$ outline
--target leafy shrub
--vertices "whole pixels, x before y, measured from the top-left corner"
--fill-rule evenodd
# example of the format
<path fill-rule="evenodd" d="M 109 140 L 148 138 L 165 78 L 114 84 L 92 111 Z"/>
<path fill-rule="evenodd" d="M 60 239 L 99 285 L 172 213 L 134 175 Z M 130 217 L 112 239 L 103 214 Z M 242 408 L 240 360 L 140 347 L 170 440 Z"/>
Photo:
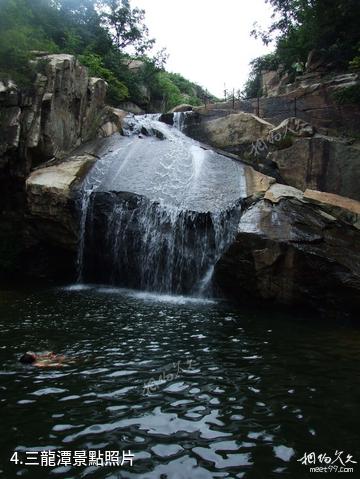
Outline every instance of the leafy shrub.
<path fill-rule="evenodd" d="M 359 55 L 357 55 L 351 60 L 349 64 L 350 68 L 350 69 L 355 70 L 360 70 L 360 44 L 358 50 Z"/>
<path fill-rule="evenodd" d="M 360 85 L 358 84 L 356 85 L 350 86 L 337 91 L 333 94 L 335 101 L 339 104 L 359 104 L 360 102 Z"/>
<path fill-rule="evenodd" d="M 250 62 L 251 71 L 248 79 L 244 86 L 244 89 L 242 95 L 245 99 L 249 98 L 253 98 L 262 96 L 261 76 L 262 72 L 272 70 L 276 70 L 279 66 L 279 56 L 275 53 L 271 53 L 266 55 L 256 58 Z"/>
<path fill-rule="evenodd" d="M 19 87 L 29 87 L 32 85 L 35 75 L 34 69 L 30 63 L 30 55 L 26 52 L 12 48 L 8 48 L 8 49 L 0 53 L 0 80 L 5 81 L 12 79 Z"/>
<path fill-rule="evenodd" d="M 360 56 L 357 56 L 353 58 L 353 59 L 350 63 L 350 68 L 353 70 L 360 70 Z"/>
<path fill-rule="evenodd" d="M 12 79 L 21 87 L 31 87 L 37 71 L 41 71 L 41 65 L 39 61 L 35 64 L 31 62 L 33 50 L 43 51 L 51 53 L 68 53 L 77 55 L 82 63 L 88 67 L 93 75 L 103 78 L 108 84 L 108 102 L 115 105 L 129 99 L 147 109 L 151 107 L 151 101 L 149 97 L 164 100 L 168 108 L 185 101 L 194 105 L 200 104 L 205 92 L 197 85 L 185 79 L 180 75 L 166 73 L 163 69 L 167 56 L 166 51 L 161 50 L 151 58 L 145 56 L 155 40 L 149 38 L 144 19 L 144 11 L 131 7 L 129 0 L 105 0 L 101 2 L 90 0 L 0 0 L 0 79 L 5 80 Z M 126 66 L 133 59 L 129 53 L 129 50 L 141 56 L 136 58 L 144 62 L 145 68 L 135 72 Z"/>
<path fill-rule="evenodd" d="M 56 47 L 52 42 L 48 42 L 39 35 L 36 35 L 33 29 L 28 27 L 20 27 L 17 29 L 5 30 L 0 33 L 0 75 L 1 79 L 12 79 L 21 87 L 27 87 L 32 84 L 36 71 L 36 66 L 30 62 L 32 55 L 29 49 L 30 44 L 36 50 L 56 51 Z"/>
<path fill-rule="evenodd" d="M 294 140 L 294 136 L 292 134 L 288 133 L 286 133 L 279 141 L 274 144 L 276 149 L 280 150 L 288 148 L 293 145 Z"/>
<path fill-rule="evenodd" d="M 182 103 L 183 97 L 179 88 L 173 83 L 168 74 L 162 72 L 157 75 L 156 81 L 157 79 L 157 84 L 158 90 L 156 93 L 162 95 L 164 103 L 165 110 L 168 110 L 181 103 Z"/>
<path fill-rule="evenodd" d="M 99 55 L 92 53 L 87 53 L 87 54 L 79 56 L 79 59 L 82 64 L 88 67 L 92 75 L 102 78 L 107 82 L 109 86 L 108 91 L 108 99 L 111 104 L 116 104 L 121 102 L 129 98 L 129 92 L 127 86 L 122 82 L 118 80 L 112 71 L 104 67 L 103 60 Z"/>
<path fill-rule="evenodd" d="M 199 86 L 187 80 L 179 74 L 169 73 L 165 71 L 159 71 L 152 79 L 150 86 L 152 97 L 161 100 L 163 103 L 163 110 L 167 111 L 180 104 L 185 103 L 195 106 L 198 106 L 205 102 L 205 99 L 216 99 L 211 95 L 210 95 Z"/>

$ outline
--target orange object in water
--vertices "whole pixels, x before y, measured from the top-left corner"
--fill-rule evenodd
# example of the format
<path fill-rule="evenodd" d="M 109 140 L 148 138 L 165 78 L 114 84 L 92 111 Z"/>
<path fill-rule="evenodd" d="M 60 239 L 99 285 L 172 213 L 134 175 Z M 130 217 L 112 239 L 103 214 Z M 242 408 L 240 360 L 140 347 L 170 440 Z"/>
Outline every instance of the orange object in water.
<path fill-rule="evenodd" d="M 20 358 L 20 362 L 38 367 L 61 367 L 68 363 L 74 362 L 72 360 L 67 358 L 63 355 L 58 355 L 53 352 L 40 353 L 36 353 L 28 351 Z"/>

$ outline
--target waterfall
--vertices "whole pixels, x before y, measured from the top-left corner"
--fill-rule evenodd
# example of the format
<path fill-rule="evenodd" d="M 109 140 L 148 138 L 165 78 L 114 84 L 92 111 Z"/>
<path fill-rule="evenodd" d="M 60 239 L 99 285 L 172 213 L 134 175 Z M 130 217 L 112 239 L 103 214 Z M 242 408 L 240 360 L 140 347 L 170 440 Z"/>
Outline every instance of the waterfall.
<path fill-rule="evenodd" d="M 77 282 L 82 282 L 84 279 L 83 275 L 84 271 L 84 257 L 86 234 L 86 225 L 91 194 L 97 190 L 101 185 L 105 175 L 111 165 L 112 159 L 112 155 L 104 154 L 102 158 L 97 161 L 86 177 L 80 189 L 79 194 L 78 208 L 79 210 L 80 235 L 77 256 Z M 115 149 L 117 153 L 121 151 L 121 147 Z M 114 149 L 109 151 L 113 153 Z"/>
<path fill-rule="evenodd" d="M 174 113 L 173 114 L 173 126 L 177 129 L 182 132 L 184 129 L 184 128 L 186 121 L 187 116 L 192 114 L 192 112 L 176 112 Z"/>
<path fill-rule="evenodd" d="M 241 212 L 241 200 L 247 195 L 243 166 L 210 150 L 203 149 L 200 144 L 181 133 L 181 119 L 174 128 L 158 121 L 158 116 L 146 115 L 142 117 L 130 117 L 126 119 L 125 136 L 118 136 L 110 150 L 100 158 L 84 182 L 82 190 L 81 238 L 79 248 L 79 280 L 113 284 L 152 291 L 172 293 L 204 294 L 208 292 L 215 263 L 235 236 Z"/>

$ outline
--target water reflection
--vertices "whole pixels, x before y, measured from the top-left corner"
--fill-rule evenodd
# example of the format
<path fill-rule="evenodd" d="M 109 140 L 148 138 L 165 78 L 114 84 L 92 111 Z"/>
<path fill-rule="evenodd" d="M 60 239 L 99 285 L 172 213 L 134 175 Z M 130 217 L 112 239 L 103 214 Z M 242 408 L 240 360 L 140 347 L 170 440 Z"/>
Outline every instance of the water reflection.
<path fill-rule="evenodd" d="M 358 405 L 360 390 L 357 379 L 359 375 L 360 332 L 356 327 L 310 321 L 295 321 L 291 318 L 237 310 L 224 304 L 208 301 L 200 302 L 182 297 L 169 298 L 129 291 L 82 286 L 16 294 L 0 305 L 0 324 L 2 333 L 0 383 L 2 413 L 1 462 L 5 477 L 61 477 L 188 478 L 237 477 L 256 478 L 281 476 L 305 478 L 308 471 L 297 461 L 305 451 L 333 452 L 337 449 L 347 451 L 360 461 L 358 441 L 359 421 Z M 98 449 L 131 450 L 135 455 L 133 468 L 61 467 L 50 469 L 9 465 L 9 459 L 13 451 Z M 80 358 L 76 363 L 56 370 L 43 370 L 23 366 L 16 361 L 21 352 L 29 349 L 52 350 Z"/>

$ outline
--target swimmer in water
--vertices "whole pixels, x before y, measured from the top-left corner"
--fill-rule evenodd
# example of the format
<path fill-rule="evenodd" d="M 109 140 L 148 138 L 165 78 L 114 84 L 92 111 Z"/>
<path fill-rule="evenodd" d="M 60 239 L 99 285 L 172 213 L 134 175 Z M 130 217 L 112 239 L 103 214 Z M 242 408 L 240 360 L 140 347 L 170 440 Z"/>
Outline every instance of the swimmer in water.
<path fill-rule="evenodd" d="M 36 353 L 29 351 L 21 356 L 19 360 L 21 363 L 31 365 L 38 367 L 62 367 L 67 364 L 74 362 L 63 355 L 58 355 L 53 352 L 40 353 Z"/>

